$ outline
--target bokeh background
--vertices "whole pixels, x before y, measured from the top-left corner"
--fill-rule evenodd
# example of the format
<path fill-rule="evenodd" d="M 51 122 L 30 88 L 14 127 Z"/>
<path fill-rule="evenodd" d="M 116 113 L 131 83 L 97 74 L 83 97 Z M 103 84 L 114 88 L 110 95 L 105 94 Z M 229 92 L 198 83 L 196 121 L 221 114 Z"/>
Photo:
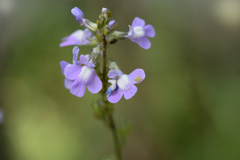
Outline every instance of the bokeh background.
<path fill-rule="evenodd" d="M 92 109 L 90 104 L 97 99 L 99 95 L 92 95 L 87 91 L 83 98 L 78 98 L 72 95 L 63 86 L 64 77 L 61 73 L 59 61 L 64 60 L 71 62 L 72 58 L 72 46 L 63 48 L 58 47 L 62 38 L 80 28 L 70 11 L 73 7 L 77 6 L 85 13 L 85 17 L 93 21 L 97 19 L 102 7 L 108 7 L 113 13 L 113 17 L 118 23 L 117 30 L 128 31 L 128 27 L 136 16 L 145 19 L 146 24 L 152 24 L 156 31 L 156 37 L 151 40 L 152 46 L 149 50 L 145 50 L 129 40 L 120 41 L 110 47 L 107 55 L 117 61 L 123 72 L 128 73 L 137 68 L 143 68 L 146 73 L 146 79 L 138 86 L 138 93 L 130 100 L 123 99 L 115 105 L 115 118 L 118 122 L 123 118 L 132 121 L 132 130 L 127 140 L 123 153 L 123 160 L 240 160 L 240 154 L 240 42 L 240 0 L 114 0 L 0 0 L 0 107 L 4 115 L 3 121 L 0 125 L 0 160 L 101 160 L 107 158 L 113 151 L 111 132 L 105 128 L 103 124 L 92 116 Z M 91 47 L 83 46 L 79 52 L 85 54 L 90 53 Z"/>

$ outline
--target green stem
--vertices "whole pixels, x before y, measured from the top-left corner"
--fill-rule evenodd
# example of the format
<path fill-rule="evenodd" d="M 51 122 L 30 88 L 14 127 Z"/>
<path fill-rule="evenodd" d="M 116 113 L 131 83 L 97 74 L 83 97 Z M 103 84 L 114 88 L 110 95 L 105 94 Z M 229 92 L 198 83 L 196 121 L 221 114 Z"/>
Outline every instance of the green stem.
<path fill-rule="evenodd" d="M 117 160 L 121 160 L 121 152 L 119 144 L 118 139 L 116 128 L 113 117 L 111 114 L 108 118 L 109 118 L 110 128 L 111 129 L 114 143 L 114 148 L 115 154 L 117 158 Z"/>
<path fill-rule="evenodd" d="M 105 35 L 103 37 L 103 72 L 102 76 L 103 86 L 102 99 L 104 103 L 105 101 L 105 107 L 109 107 L 106 97 L 107 85 L 107 56 L 106 51 L 107 47 L 107 43 Z M 106 115 L 106 117 L 109 123 L 109 127 L 111 130 L 113 138 L 114 146 L 115 155 L 117 158 L 117 160 L 121 160 L 121 151 L 118 139 L 118 136 L 115 123 L 113 117 L 113 112 L 111 112 L 110 115 Z"/>
<path fill-rule="evenodd" d="M 107 66 L 107 59 L 106 48 L 107 42 L 105 36 L 103 36 L 103 78 L 102 76 L 103 84 L 103 94 L 104 96 L 107 90 L 107 82 L 106 78 Z M 106 97 L 105 95 L 104 97 Z"/>

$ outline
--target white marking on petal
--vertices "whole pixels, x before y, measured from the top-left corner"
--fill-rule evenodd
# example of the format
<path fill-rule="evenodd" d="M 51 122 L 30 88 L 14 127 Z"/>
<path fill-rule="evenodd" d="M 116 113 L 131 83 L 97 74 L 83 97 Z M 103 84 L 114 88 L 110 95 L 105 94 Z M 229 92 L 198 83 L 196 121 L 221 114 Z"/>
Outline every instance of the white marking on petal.
<path fill-rule="evenodd" d="M 145 32 L 143 27 L 137 26 L 139 27 L 134 27 L 133 30 L 134 34 L 133 38 L 137 38 L 141 37 L 145 35 Z"/>
<path fill-rule="evenodd" d="M 83 66 L 81 71 L 78 77 L 80 82 L 81 81 L 82 81 L 86 84 L 89 80 L 91 77 L 93 73 L 94 69 L 89 67 Z"/>
<path fill-rule="evenodd" d="M 112 91 L 116 89 L 117 87 L 117 80 L 113 79 L 110 79 L 107 81 L 113 85 L 110 86 Z"/>
<path fill-rule="evenodd" d="M 117 81 L 117 85 L 120 86 L 118 87 L 124 91 L 128 90 L 129 89 L 131 85 L 127 75 L 125 73 L 124 75 L 120 77 L 121 78 Z"/>

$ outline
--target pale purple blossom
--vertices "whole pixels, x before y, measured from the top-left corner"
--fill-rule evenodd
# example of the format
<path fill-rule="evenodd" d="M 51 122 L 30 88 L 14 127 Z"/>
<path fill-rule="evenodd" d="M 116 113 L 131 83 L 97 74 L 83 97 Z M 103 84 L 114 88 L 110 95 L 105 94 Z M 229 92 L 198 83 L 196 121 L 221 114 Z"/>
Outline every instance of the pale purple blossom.
<path fill-rule="evenodd" d="M 72 15 L 76 18 L 77 22 L 93 31 L 96 31 L 97 29 L 97 24 L 96 24 L 92 22 L 87 19 L 83 18 L 85 17 L 83 12 L 77 7 L 74 7 L 71 11 Z"/>
<path fill-rule="evenodd" d="M 86 45 L 90 44 L 90 39 L 89 41 L 90 37 L 91 39 L 92 33 L 89 29 L 86 28 L 85 30 L 78 30 L 74 32 L 70 35 L 66 37 L 65 36 L 62 40 L 64 41 L 61 43 L 60 42 L 60 47 L 63 47 L 71 45 L 76 45 L 80 46 L 82 45 Z"/>
<path fill-rule="evenodd" d="M 65 62 L 61 61 L 60 64 L 62 63 L 63 68 L 62 68 L 66 79 L 72 82 L 70 86 L 70 93 L 78 97 L 81 97 L 85 94 L 86 86 L 90 92 L 94 94 L 99 92 L 102 88 L 102 83 L 100 79 L 97 75 L 95 69 L 94 70 L 95 65 L 89 57 L 89 55 L 80 55 L 80 61 L 78 61 L 77 62 L 79 49 L 76 47 L 74 47 L 73 52 L 73 64 L 67 64 L 66 63 L 65 68 L 64 65 Z"/>
<path fill-rule="evenodd" d="M 124 94 L 124 98 L 128 100 L 129 99 L 133 97 L 136 93 L 137 91 L 137 87 L 134 85 L 144 80 L 145 76 L 145 73 L 143 69 L 136 69 L 128 75 L 124 74 L 118 69 L 117 68 L 114 70 L 110 70 L 108 74 L 108 77 L 111 78 L 108 82 L 112 84 L 111 85 L 108 89 L 107 92 L 107 98 L 109 102 L 113 103 L 117 103 L 121 98 Z"/>
<path fill-rule="evenodd" d="M 149 37 L 153 38 L 155 35 L 155 30 L 152 25 L 146 25 L 145 27 L 145 22 L 144 20 L 137 17 L 133 20 L 132 25 L 133 26 L 129 26 L 129 31 L 127 35 L 124 37 L 131 39 L 131 41 L 132 41 L 136 43 L 140 46 L 145 49 L 149 49 L 151 47 L 151 43 L 147 37 Z"/>
<path fill-rule="evenodd" d="M 75 17 L 78 22 L 78 23 L 83 24 L 84 17 L 84 13 L 77 7 L 74 7 L 71 11 L 72 15 Z"/>

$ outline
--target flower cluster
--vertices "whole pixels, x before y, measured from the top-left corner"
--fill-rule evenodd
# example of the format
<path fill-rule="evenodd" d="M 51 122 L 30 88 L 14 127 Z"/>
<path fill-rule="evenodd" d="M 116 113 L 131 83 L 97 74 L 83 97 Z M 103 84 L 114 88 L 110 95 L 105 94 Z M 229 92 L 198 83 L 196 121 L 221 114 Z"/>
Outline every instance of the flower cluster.
<path fill-rule="evenodd" d="M 101 91 L 105 93 L 108 101 L 112 103 L 115 103 L 119 101 L 124 94 L 124 99 L 130 99 L 136 94 L 137 90 L 136 84 L 144 80 L 145 76 L 145 73 L 143 69 L 136 69 L 128 75 L 123 73 L 119 68 L 116 63 L 112 61 L 107 64 L 106 55 L 106 48 L 110 45 L 115 43 L 119 40 L 125 39 L 129 39 L 145 49 L 149 49 L 152 45 L 147 37 L 153 38 L 155 35 L 155 31 L 152 25 L 145 25 L 145 21 L 137 17 L 133 20 L 128 32 L 114 31 L 117 24 L 116 20 L 111 20 L 111 13 L 109 9 L 103 8 L 96 23 L 89 21 L 91 20 L 86 19 L 84 13 L 79 8 L 75 7 L 70 11 L 80 25 L 86 27 L 84 30 L 78 30 L 66 37 L 62 39 L 62 43 L 60 43 L 60 47 L 74 45 L 73 51 L 73 59 L 72 64 L 65 61 L 60 62 L 62 73 L 65 77 L 64 84 L 66 88 L 70 90 L 70 93 L 78 97 L 82 97 L 85 93 L 86 87 L 91 93 L 95 94 Z M 78 59 L 79 48 L 76 46 L 81 46 L 84 45 L 95 45 L 90 54 L 81 54 L 79 60 Z M 98 60 L 100 56 L 103 58 L 103 64 L 102 71 L 101 73 Z M 110 85 L 107 90 L 106 81 L 108 81 Z"/>

